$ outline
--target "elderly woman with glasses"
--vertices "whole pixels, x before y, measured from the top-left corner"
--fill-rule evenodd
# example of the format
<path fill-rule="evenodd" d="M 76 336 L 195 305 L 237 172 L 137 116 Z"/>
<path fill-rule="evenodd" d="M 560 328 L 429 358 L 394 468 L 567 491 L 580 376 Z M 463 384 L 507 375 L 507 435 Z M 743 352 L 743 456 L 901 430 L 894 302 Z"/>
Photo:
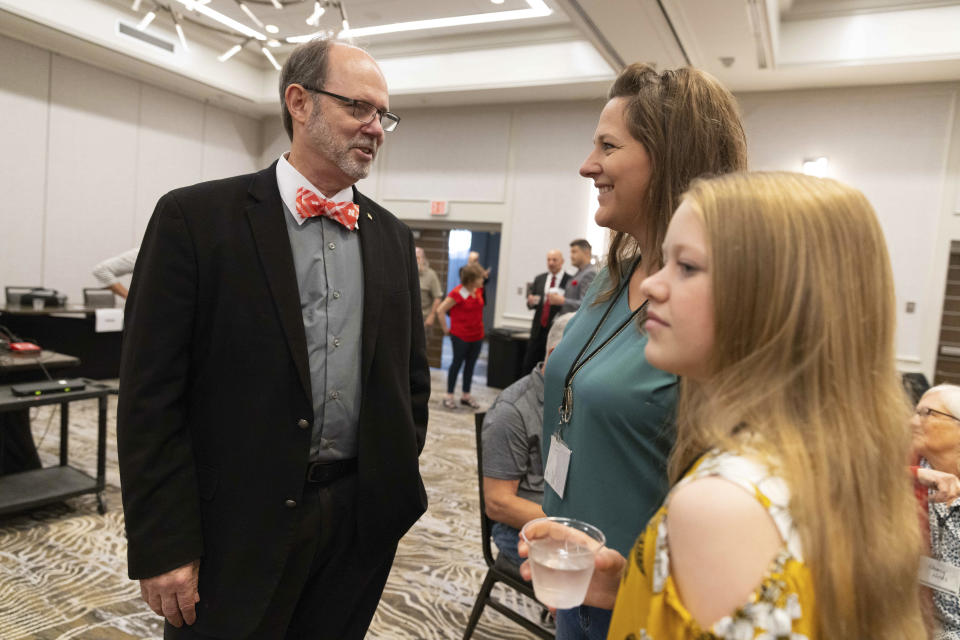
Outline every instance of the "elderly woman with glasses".
<path fill-rule="evenodd" d="M 960 492 L 960 481 L 957 477 L 960 469 L 960 386 L 944 384 L 929 389 L 918 402 L 915 413 L 910 423 L 913 431 L 913 448 L 919 462 L 915 470 L 918 483 L 922 487 L 917 497 L 922 497 L 930 488 L 928 515 L 924 523 L 929 525 L 930 558 L 934 567 L 939 563 L 960 568 L 960 501 L 954 500 Z M 933 636 L 936 640 L 960 640 L 960 598 L 955 592 L 933 589 L 934 616 L 938 627 Z"/>

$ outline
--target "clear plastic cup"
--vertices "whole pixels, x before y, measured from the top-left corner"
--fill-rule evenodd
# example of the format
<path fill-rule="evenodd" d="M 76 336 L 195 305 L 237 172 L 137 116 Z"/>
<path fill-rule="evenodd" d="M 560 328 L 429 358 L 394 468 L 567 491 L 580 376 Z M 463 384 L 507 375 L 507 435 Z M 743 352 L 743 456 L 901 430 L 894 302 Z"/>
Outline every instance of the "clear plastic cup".
<path fill-rule="evenodd" d="M 605 544 L 605 536 L 597 527 L 574 519 L 558 517 L 546 517 L 530 521 L 522 528 L 521 535 L 529 548 L 529 557 L 535 596 L 544 604 L 561 610 L 578 606 L 583 603 L 594 569 L 596 555 Z"/>

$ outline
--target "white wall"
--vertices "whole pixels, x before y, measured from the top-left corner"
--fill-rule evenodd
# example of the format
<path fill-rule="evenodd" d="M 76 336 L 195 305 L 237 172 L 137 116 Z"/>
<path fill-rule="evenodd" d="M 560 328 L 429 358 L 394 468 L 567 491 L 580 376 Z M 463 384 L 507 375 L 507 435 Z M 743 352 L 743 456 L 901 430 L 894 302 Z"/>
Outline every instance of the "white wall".
<path fill-rule="evenodd" d="M 546 251 L 559 247 L 567 258 L 570 240 L 588 235 L 596 202 L 590 202 L 591 182 L 578 176 L 579 167 L 591 147 L 593 134 L 603 101 L 404 110 L 400 127 L 388 135 L 370 176 L 358 184 L 359 189 L 412 225 L 427 220 L 456 224 L 489 223 L 501 225 L 500 262 L 492 266 L 499 271 L 495 325 L 528 328 L 532 314 L 525 306 L 525 284 L 546 269 Z M 276 118 L 264 120 L 264 164 L 272 161 L 287 148 L 287 138 Z M 430 200 L 448 200 L 449 214 L 441 219 L 429 216 Z"/>
<path fill-rule="evenodd" d="M 955 127 L 957 85 L 918 85 L 914 86 L 747 94 L 739 96 L 748 136 L 751 169 L 800 171 L 803 158 L 828 157 L 831 176 L 862 190 L 874 206 L 885 233 L 893 267 L 898 307 L 897 357 L 900 369 L 924 372 L 931 380 L 933 375 L 951 239 L 960 239 L 955 211 L 957 180 L 957 138 L 951 135 Z M 916 312 L 906 313 L 907 302 L 915 302 Z"/>
<path fill-rule="evenodd" d="M 897 351 L 900 368 L 933 375 L 950 241 L 960 237 L 960 191 L 957 186 L 960 169 L 960 138 L 951 132 L 960 126 L 955 107 L 957 86 L 941 84 L 898 87 L 817 90 L 739 95 L 749 142 L 751 169 L 800 171 L 804 158 L 828 156 L 832 176 L 861 189 L 875 206 L 888 240 L 898 297 Z M 499 270 L 501 285 L 497 294 L 498 326 L 528 326 L 530 316 L 518 290 L 544 267 L 544 254 L 550 246 L 565 249 L 570 239 L 587 235 L 590 224 L 589 182 L 578 177 L 577 170 L 587 151 L 602 101 L 438 109 L 404 110 L 402 125 L 387 140 L 375 172 L 359 187 L 410 223 L 429 219 L 428 201 L 434 199 L 451 201 L 447 222 L 500 224 L 503 232 Z M 287 145 L 276 121 L 265 123 L 265 162 L 274 159 Z M 916 312 L 907 314 L 906 302 L 916 302 Z"/>
<path fill-rule="evenodd" d="M 0 155 L 0 192 L 5 193 L 0 212 L 0 285 L 44 285 L 68 294 L 70 302 L 82 302 L 82 287 L 98 285 L 89 272 L 98 261 L 137 245 L 158 197 L 170 189 L 192 183 L 257 170 L 261 153 L 260 122 L 20 42 L 0 36 L 0 124 L 3 151 Z"/>
<path fill-rule="evenodd" d="M 89 270 L 96 262 L 138 243 L 157 197 L 173 187 L 254 170 L 269 164 L 289 146 L 277 115 L 257 121 L 0 36 L 0 127 L 0 187 L 5 195 L 0 212 L 0 285 L 41 284 L 63 290 L 78 302 L 81 287 L 94 284 Z M 888 238 L 898 297 L 898 354 L 900 367 L 933 375 L 950 241 L 960 238 L 960 123 L 956 108 L 957 83 L 878 88 L 832 89 L 740 95 L 754 169 L 799 170 L 804 157 L 828 156 L 832 175 L 863 190 L 875 206 Z M 389 136 L 370 176 L 358 188 L 410 223 L 430 220 L 429 200 L 449 200 L 449 224 L 492 223 L 502 228 L 496 326 L 528 327 L 530 315 L 521 292 L 525 283 L 544 269 L 545 252 L 593 231 L 590 183 L 576 174 L 588 150 L 602 101 L 403 110 L 401 127 Z M 916 302 L 916 313 L 905 313 L 906 302 Z"/>

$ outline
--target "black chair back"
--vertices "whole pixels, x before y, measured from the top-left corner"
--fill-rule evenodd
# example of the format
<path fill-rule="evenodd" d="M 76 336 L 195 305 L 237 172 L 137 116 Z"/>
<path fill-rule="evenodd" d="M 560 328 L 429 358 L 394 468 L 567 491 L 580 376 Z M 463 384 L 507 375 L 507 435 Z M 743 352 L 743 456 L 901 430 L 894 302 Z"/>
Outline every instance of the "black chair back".
<path fill-rule="evenodd" d="M 483 466 L 482 428 L 486 413 L 478 411 L 475 415 L 475 431 L 477 455 L 477 469 L 480 505 L 480 512 L 482 543 L 482 548 L 484 559 L 488 567 L 492 567 L 496 563 L 492 553 L 491 538 L 492 523 L 485 510 L 485 504 Z"/>
<path fill-rule="evenodd" d="M 111 290 L 102 288 L 83 288 L 83 303 L 85 307 L 96 308 L 112 308 L 116 306 L 115 294 Z"/>
<path fill-rule="evenodd" d="M 554 638 L 554 634 L 524 617 L 492 596 L 491 591 L 495 583 L 500 583 L 535 601 L 535 596 L 531 584 L 523 580 L 515 566 L 503 556 L 499 556 L 495 559 L 492 552 L 491 533 L 492 523 L 485 510 L 483 463 L 482 430 L 486 412 L 477 412 L 475 416 L 475 431 L 477 458 L 477 474 L 480 502 L 479 507 L 481 523 L 482 547 L 483 556 L 488 569 L 479 593 L 476 599 L 463 635 L 463 640 L 469 640 L 485 607 L 488 605 L 540 638 L 550 640 Z"/>
<path fill-rule="evenodd" d="M 34 290 L 41 289 L 41 287 L 5 286 L 5 304 L 12 306 L 16 306 L 21 305 L 21 299 L 23 295 L 31 294 Z"/>

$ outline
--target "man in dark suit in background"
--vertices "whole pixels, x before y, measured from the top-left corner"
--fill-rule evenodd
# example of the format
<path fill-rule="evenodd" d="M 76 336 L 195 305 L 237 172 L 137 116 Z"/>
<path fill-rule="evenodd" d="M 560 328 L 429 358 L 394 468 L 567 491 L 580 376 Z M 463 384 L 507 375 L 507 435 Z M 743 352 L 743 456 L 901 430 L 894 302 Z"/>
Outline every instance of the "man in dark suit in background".
<path fill-rule="evenodd" d="M 569 275 L 562 271 L 563 256 L 560 250 L 554 248 L 547 253 L 547 271 L 536 276 L 527 297 L 527 308 L 535 310 L 531 325 L 530 336 L 524 360 L 523 370 L 527 372 L 544 359 L 547 335 L 554 319 L 561 311 L 562 305 L 550 304 L 550 294 L 562 294 L 570 279 Z"/>
<path fill-rule="evenodd" d="M 387 85 L 375 61 L 360 48 L 314 40 L 294 50 L 281 72 L 282 115 L 291 143 L 290 151 L 262 172 L 177 189 L 162 197 L 146 230 L 127 303 L 118 415 L 118 437 L 130 577 L 140 580 L 143 599 L 166 620 L 164 638 L 362 638 L 377 607 L 399 539 L 427 508 L 417 461 L 425 440 L 430 379 L 425 353 L 417 267 L 411 230 L 351 186 L 368 172 L 385 134 L 400 120 L 388 111 Z"/>

